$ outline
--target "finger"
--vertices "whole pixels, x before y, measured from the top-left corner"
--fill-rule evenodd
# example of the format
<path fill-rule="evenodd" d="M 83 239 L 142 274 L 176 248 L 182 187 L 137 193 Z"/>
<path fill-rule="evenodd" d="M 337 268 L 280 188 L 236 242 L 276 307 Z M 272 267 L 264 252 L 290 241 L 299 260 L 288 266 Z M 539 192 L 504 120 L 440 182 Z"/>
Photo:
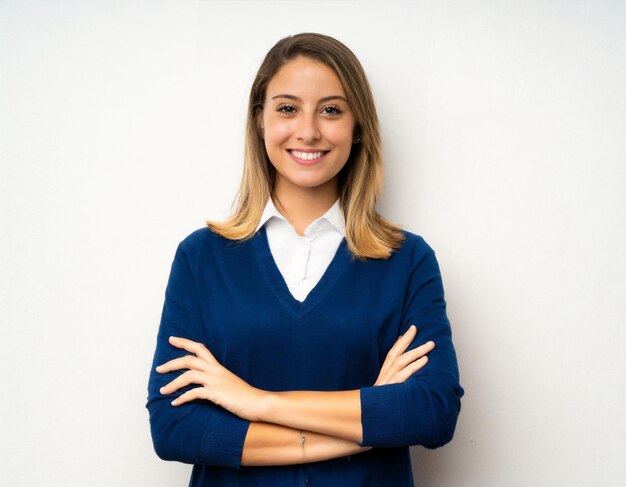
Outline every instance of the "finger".
<path fill-rule="evenodd" d="M 170 344 L 178 348 L 182 348 L 190 352 L 195 353 L 199 357 L 205 360 L 210 363 L 217 362 L 215 358 L 204 344 L 180 337 L 170 336 L 169 339 Z"/>
<path fill-rule="evenodd" d="M 203 379 L 205 375 L 200 372 L 193 370 L 189 370 L 182 374 L 164 386 L 160 388 L 160 392 L 165 395 L 170 394 L 190 384 L 195 384 L 204 385 Z"/>
<path fill-rule="evenodd" d="M 400 336 L 388 352 L 380 372 L 379 373 L 379 378 L 381 375 L 387 378 L 391 377 L 395 371 L 389 371 L 395 361 L 402 353 L 411 342 L 413 340 L 416 329 L 415 325 L 411 325 L 405 334 Z"/>
<path fill-rule="evenodd" d="M 410 344 L 414 337 L 417 329 L 415 325 L 411 325 L 408 330 L 404 334 L 399 337 L 389 351 L 387 355 L 398 355 L 404 351 L 409 344 Z"/>
<path fill-rule="evenodd" d="M 390 374 L 388 370 L 383 371 L 382 368 L 376 381 L 373 385 L 375 386 L 379 385 L 386 384 L 389 379 Z"/>
<path fill-rule="evenodd" d="M 435 345 L 434 341 L 430 341 L 396 357 L 388 357 L 383 366 L 379 375 L 383 381 L 392 380 L 394 375 L 419 358 L 425 355 L 434 349 Z"/>
<path fill-rule="evenodd" d="M 172 405 L 176 406 L 198 399 L 204 399 L 203 395 L 205 391 L 205 389 L 201 387 L 197 387 L 185 392 L 172 401 L 171 402 Z"/>
<path fill-rule="evenodd" d="M 397 364 L 394 364 L 394 368 L 387 371 L 383 374 L 381 374 L 374 385 L 392 384 L 395 383 L 404 382 L 410 375 L 423 366 L 424 362 L 420 365 L 415 365 L 418 361 L 424 359 L 428 358 L 425 356 L 415 361 L 410 364 L 410 367 L 417 367 L 417 369 L 410 369 L 410 371 L 407 375 L 407 367 L 402 368 L 397 366 Z"/>
<path fill-rule="evenodd" d="M 155 370 L 159 373 L 164 373 L 169 372 L 175 370 L 186 369 L 207 370 L 207 365 L 208 365 L 206 361 L 194 355 L 185 355 L 185 356 L 174 359 L 167 362 L 163 364 L 158 366 Z"/>
<path fill-rule="evenodd" d="M 383 384 L 393 376 L 393 375 L 398 369 L 393 367 L 394 363 L 412 341 L 417 331 L 416 325 L 411 325 L 405 333 L 399 337 L 389 351 L 388 351 L 384 362 L 379 373 L 379 376 L 375 384 Z"/>
<path fill-rule="evenodd" d="M 410 363 L 423 356 L 424 356 L 435 348 L 435 344 L 432 340 L 428 342 L 408 351 L 401 355 L 395 362 L 398 369 L 402 369 Z"/>
<path fill-rule="evenodd" d="M 405 382 L 409 377 L 422 368 L 427 364 L 428 360 L 428 356 L 424 356 L 409 365 L 395 375 L 394 376 L 393 381 Z"/>

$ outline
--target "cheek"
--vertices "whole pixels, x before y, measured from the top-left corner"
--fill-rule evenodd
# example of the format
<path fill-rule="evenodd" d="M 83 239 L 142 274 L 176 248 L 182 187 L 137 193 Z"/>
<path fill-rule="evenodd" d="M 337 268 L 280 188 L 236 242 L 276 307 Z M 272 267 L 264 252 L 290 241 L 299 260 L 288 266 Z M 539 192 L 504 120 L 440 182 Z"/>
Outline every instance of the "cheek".
<path fill-rule="evenodd" d="M 281 144 L 286 141 L 289 137 L 290 131 L 289 127 L 287 123 L 276 123 L 275 121 L 269 120 L 265 126 L 265 135 L 266 145 L 276 145 Z"/>
<path fill-rule="evenodd" d="M 351 148 L 352 142 L 352 134 L 353 130 L 351 125 L 340 125 L 336 124 L 338 125 L 333 125 L 328 128 L 325 134 L 326 138 L 337 147 Z"/>

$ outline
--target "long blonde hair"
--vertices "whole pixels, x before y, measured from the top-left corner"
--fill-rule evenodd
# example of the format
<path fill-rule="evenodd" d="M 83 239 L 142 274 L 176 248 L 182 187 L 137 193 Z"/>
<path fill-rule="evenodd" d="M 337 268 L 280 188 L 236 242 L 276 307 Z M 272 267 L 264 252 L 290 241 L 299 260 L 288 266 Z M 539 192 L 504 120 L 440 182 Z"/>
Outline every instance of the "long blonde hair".
<path fill-rule="evenodd" d="M 351 50 L 334 38 L 316 33 L 302 33 L 281 39 L 268 52 L 258 71 L 252 86 L 249 99 L 244 154 L 244 169 L 233 215 L 226 222 L 206 221 L 207 226 L 216 233 L 231 240 L 245 240 L 253 236 L 267 202 L 274 189 L 276 172 L 267 155 L 259 123 L 269 82 L 283 65 L 300 55 L 323 63 L 332 69 L 340 79 L 356 121 L 355 136 L 358 142 L 353 146 L 347 162 L 338 175 L 339 199 L 346 221 L 346 241 L 353 256 L 358 259 L 375 258 L 387 259 L 395 249 L 400 248 L 405 237 L 398 226 L 380 216 L 374 207 L 382 189 L 384 176 L 378 118 L 370 86 L 360 63 Z"/>

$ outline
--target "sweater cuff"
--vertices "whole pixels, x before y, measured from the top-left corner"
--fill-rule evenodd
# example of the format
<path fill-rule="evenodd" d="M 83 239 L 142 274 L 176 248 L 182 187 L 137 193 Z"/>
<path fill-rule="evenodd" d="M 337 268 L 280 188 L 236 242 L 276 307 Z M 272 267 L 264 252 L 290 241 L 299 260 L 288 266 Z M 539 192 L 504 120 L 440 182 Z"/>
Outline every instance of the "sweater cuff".
<path fill-rule="evenodd" d="M 403 407 L 403 403 L 398 401 L 399 393 L 403 385 L 401 384 L 387 384 L 385 385 L 364 387 L 360 388 L 362 432 L 363 438 L 359 446 L 393 446 L 390 442 L 390 438 L 395 438 L 397 432 L 389 431 L 393 423 L 399 423 L 396 421 L 390 421 L 390 415 L 396 415 L 405 412 L 398 409 Z M 405 423 L 400 420 L 400 424 Z"/>
<path fill-rule="evenodd" d="M 200 463 L 211 465 L 218 465 L 238 469 L 241 467 L 241 459 L 245 440 L 250 422 L 235 415 L 223 408 L 215 406 L 206 424 L 204 434 L 201 443 L 198 448 L 199 451 Z"/>

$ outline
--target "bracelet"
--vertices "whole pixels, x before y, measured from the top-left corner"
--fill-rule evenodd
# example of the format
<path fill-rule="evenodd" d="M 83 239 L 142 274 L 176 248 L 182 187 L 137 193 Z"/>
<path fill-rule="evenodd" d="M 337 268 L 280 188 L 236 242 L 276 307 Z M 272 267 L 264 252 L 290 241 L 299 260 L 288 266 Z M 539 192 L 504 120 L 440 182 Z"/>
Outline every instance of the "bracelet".
<path fill-rule="evenodd" d="M 300 441 L 302 448 L 302 462 L 305 463 L 304 444 L 305 440 L 305 436 L 300 430 Z"/>

